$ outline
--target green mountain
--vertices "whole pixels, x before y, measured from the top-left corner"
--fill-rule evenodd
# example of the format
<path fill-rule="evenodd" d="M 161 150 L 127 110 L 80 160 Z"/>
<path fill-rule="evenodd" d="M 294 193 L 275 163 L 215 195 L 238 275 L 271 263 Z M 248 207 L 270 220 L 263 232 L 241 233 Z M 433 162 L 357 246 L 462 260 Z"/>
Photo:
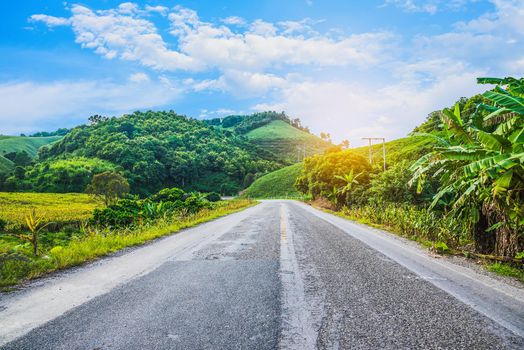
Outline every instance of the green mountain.
<path fill-rule="evenodd" d="M 218 118 L 205 121 L 210 125 L 216 126 L 246 137 L 259 147 L 273 154 L 279 159 L 286 163 L 291 164 L 301 160 L 306 156 L 322 153 L 333 145 L 310 133 L 308 128 L 302 126 L 299 119 L 292 119 L 283 113 L 271 112 L 263 112 L 250 115 L 233 115 L 220 119 Z"/>
<path fill-rule="evenodd" d="M 259 175 L 281 168 L 284 164 L 271 153 L 259 148 L 247 138 L 229 130 L 170 112 L 155 112 L 136 112 L 116 118 L 98 118 L 89 125 L 83 125 L 72 129 L 61 140 L 41 149 L 37 163 L 26 167 L 24 174 L 14 174 L 5 181 L 3 189 L 48 192 L 83 192 L 94 174 L 109 169 L 115 169 L 122 172 L 128 180 L 134 193 L 146 195 L 167 187 L 181 187 L 187 190 L 196 190 L 204 192 L 216 191 L 225 194 L 236 194 Z"/>
<path fill-rule="evenodd" d="M 294 127 L 284 121 L 276 120 L 265 125 L 250 131 L 244 135 L 260 147 L 280 156 L 285 160 L 289 162 L 295 162 L 312 155 L 322 153 L 327 149 L 334 146 L 314 135 Z"/>
<path fill-rule="evenodd" d="M 0 136 L 0 155 L 4 155 L 8 153 L 15 152 L 20 152 L 24 151 L 28 153 L 33 159 L 37 154 L 39 148 L 45 145 L 49 144 L 58 140 L 62 138 L 62 136 L 36 137 L 14 136 Z"/>

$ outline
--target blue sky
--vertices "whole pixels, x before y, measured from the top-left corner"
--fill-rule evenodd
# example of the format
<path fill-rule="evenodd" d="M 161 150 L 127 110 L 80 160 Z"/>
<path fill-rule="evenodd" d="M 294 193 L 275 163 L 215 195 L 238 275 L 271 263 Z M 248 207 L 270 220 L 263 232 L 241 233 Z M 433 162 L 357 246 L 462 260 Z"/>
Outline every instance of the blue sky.
<path fill-rule="evenodd" d="M 381 136 L 391 139 L 404 136 L 430 112 L 451 104 L 460 97 L 474 94 L 485 89 L 474 84 L 477 76 L 522 76 L 524 71 L 524 1 L 508 0 L 393 0 L 359 1 L 338 0 L 240 1 L 143 1 L 127 2 L 106 0 L 74 2 L 28 0 L 4 4 L 0 33 L 0 134 L 15 134 L 74 126 L 85 122 L 91 114 L 116 115 L 132 111 L 172 109 L 179 113 L 198 118 L 205 118 L 267 110 L 285 111 L 293 117 L 298 117 L 315 132 L 328 131 L 338 140 L 348 137 L 354 145 L 361 144 L 360 137 Z"/>

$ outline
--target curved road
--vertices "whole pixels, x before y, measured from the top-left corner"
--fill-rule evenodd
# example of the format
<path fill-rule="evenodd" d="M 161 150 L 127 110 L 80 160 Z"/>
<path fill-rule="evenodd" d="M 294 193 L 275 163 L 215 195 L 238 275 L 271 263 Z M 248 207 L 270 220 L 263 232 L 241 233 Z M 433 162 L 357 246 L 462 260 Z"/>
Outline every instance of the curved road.
<path fill-rule="evenodd" d="M 325 349 L 524 349 L 524 291 L 444 260 L 438 259 L 392 235 L 327 214 L 300 203 L 289 201 L 266 201 L 255 207 L 199 226 L 80 268 L 32 283 L 29 287 L 17 292 L 0 296 L 0 343 L 2 349 Z"/>

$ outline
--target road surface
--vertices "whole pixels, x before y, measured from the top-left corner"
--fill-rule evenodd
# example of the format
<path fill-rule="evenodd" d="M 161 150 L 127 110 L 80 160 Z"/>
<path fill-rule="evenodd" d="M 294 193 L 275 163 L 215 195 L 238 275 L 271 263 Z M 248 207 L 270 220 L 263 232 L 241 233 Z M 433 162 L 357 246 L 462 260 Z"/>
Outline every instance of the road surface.
<path fill-rule="evenodd" d="M 340 349 L 524 349 L 524 291 L 444 260 L 438 259 L 392 235 L 356 224 L 293 201 L 267 201 L 244 211 L 210 222 L 92 264 L 37 281 L 21 291 L 0 296 L 0 343 L 3 349 Z"/>

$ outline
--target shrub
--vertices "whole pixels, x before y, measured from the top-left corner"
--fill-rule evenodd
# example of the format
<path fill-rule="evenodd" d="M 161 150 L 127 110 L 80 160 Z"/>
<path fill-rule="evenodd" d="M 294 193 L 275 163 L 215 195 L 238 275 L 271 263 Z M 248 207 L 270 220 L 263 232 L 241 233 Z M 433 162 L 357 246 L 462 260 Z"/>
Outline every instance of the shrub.
<path fill-rule="evenodd" d="M 211 192 L 207 194 L 206 195 L 205 197 L 208 201 L 213 202 L 217 202 L 221 200 L 221 195 L 215 192 Z"/>
<path fill-rule="evenodd" d="M 5 229 L 7 225 L 7 221 L 0 218 L 0 231 L 6 230 Z"/>
<path fill-rule="evenodd" d="M 123 199 L 118 201 L 118 202 L 103 209 L 95 209 L 93 213 L 93 218 L 89 221 L 93 224 L 106 227 L 124 227 L 133 225 L 137 220 L 142 209 L 142 206 L 138 200 Z"/>
<path fill-rule="evenodd" d="M 177 202 L 175 201 L 183 200 L 186 194 L 182 189 L 174 187 L 175 188 L 168 188 L 160 190 L 159 192 L 149 198 L 152 202 Z"/>

